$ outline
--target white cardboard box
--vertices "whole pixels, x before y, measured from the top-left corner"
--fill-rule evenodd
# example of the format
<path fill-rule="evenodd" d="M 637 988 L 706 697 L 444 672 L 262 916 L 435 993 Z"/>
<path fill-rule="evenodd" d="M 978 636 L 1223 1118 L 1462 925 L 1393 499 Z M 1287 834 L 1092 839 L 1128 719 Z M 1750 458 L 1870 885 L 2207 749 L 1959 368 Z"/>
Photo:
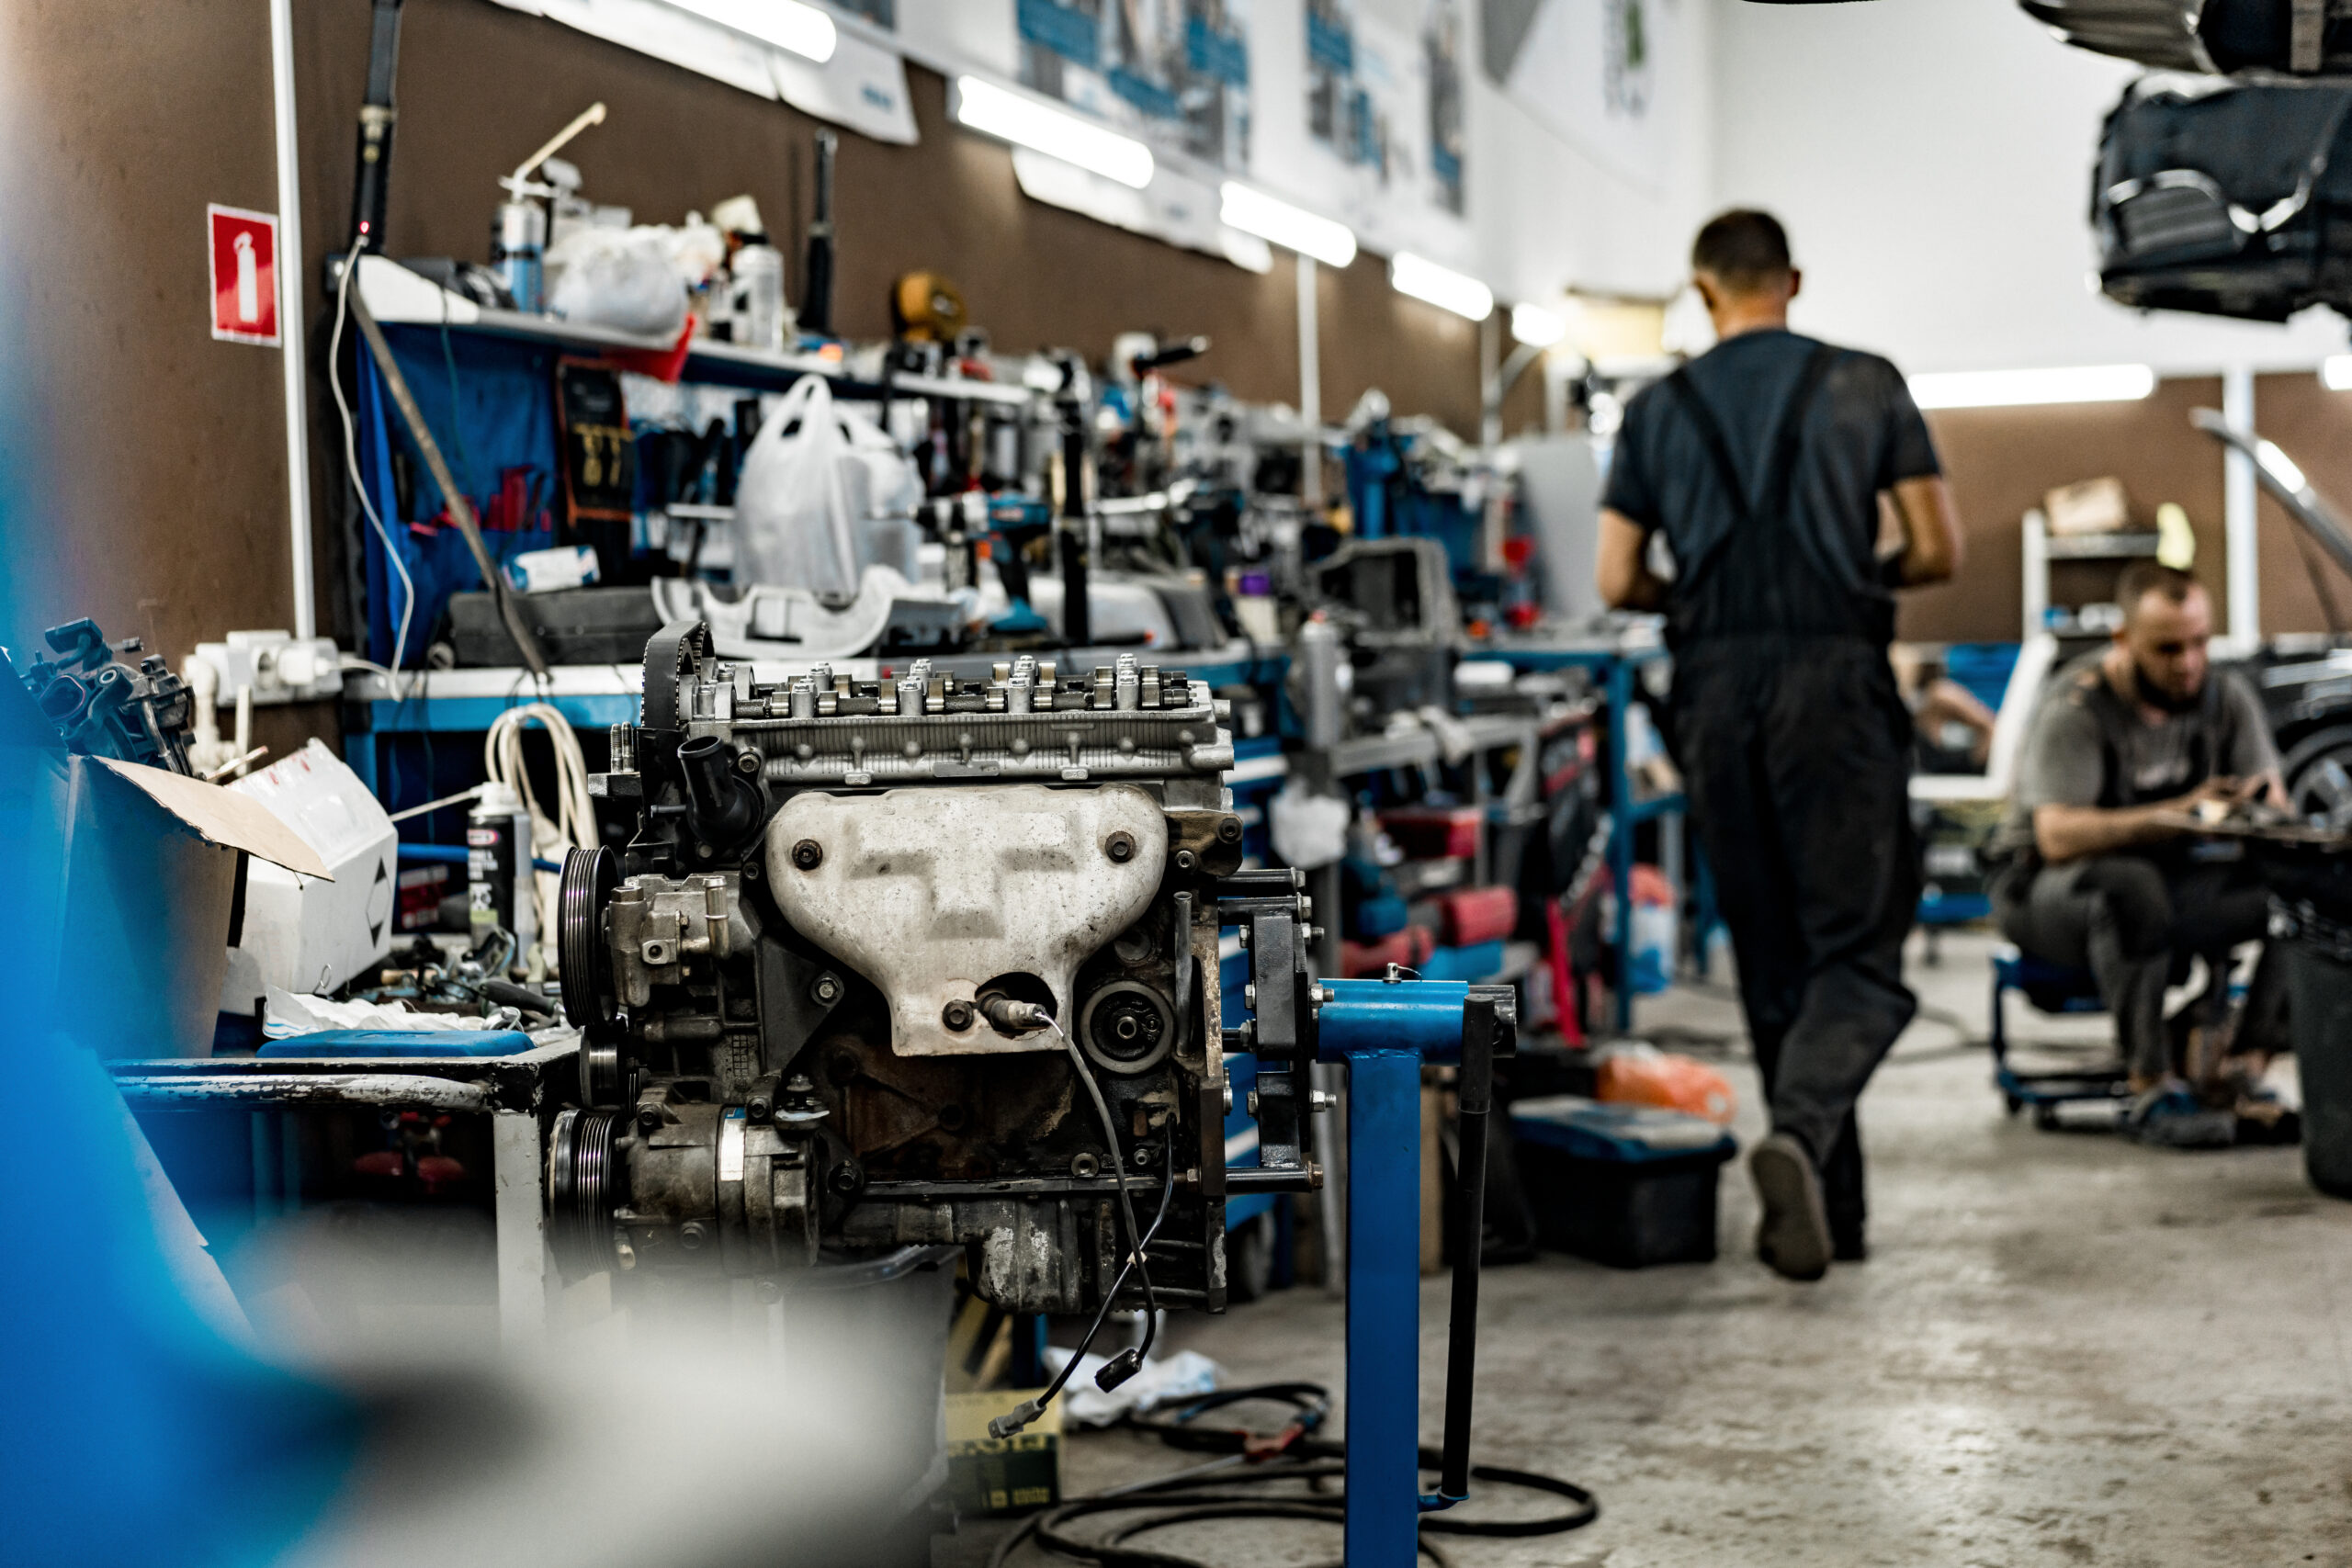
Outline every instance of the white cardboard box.
<path fill-rule="evenodd" d="M 315 738 L 307 747 L 230 786 L 258 800 L 302 838 L 330 870 L 332 881 L 310 877 L 256 859 L 250 863 L 241 952 L 232 954 L 220 1010 L 252 1014 L 259 995 L 232 995 L 258 980 L 299 994 L 328 991 L 387 956 L 392 943 L 398 852 L 397 830 L 384 809 L 352 770 Z"/>

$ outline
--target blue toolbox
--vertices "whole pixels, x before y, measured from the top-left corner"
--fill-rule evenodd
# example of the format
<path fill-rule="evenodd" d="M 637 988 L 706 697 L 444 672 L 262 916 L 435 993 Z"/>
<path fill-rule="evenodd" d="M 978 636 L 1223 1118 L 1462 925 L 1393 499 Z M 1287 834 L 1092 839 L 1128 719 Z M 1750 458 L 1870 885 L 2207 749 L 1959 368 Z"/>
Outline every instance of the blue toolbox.
<path fill-rule="evenodd" d="M 1719 1168 L 1738 1151 L 1734 1136 L 1709 1120 L 1678 1111 L 1560 1095 L 1518 1101 L 1511 1107 L 1511 1123 L 1523 1182 L 1540 1245 L 1619 1268 L 1639 1268 L 1659 1263 L 1711 1261 L 1716 1257 Z"/>

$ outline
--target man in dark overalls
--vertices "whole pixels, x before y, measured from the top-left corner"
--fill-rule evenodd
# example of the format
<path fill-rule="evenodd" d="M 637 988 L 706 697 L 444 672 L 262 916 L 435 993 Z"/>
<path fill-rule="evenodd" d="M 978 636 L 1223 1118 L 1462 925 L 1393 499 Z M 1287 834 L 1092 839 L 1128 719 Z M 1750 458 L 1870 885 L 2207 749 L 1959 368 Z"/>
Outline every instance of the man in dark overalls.
<path fill-rule="evenodd" d="M 2230 949 L 2265 935 L 2269 895 L 2262 873 L 2223 845 L 2199 845 L 2184 824 L 2200 809 L 2263 795 L 2284 800 L 2278 754 L 2260 700 L 2239 675 L 2208 668 L 2212 608 L 2209 592 L 2188 573 L 2150 560 L 2123 572 L 2116 597 L 2126 616 L 2108 649 L 2077 660 L 2053 677 L 2023 750 L 2011 812 L 1996 844 L 2008 861 L 1994 889 L 1996 914 L 2006 936 L 2045 960 L 2091 969 L 2111 1014 L 2135 1101 L 2131 1125 L 2151 1141 L 2182 1141 L 2195 1133 L 2199 1107 L 2162 1007 L 2177 962 L 2195 955 L 2210 961 L 2204 1011 L 2185 1011 L 2178 1022 L 2219 1023 L 2228 992 L 2222 976 Z M 2237 1055 L 2256 1058 L 2280 1043 L 2276 972 L 2263 972 L 2248 1002 L 2245 1027 L 2232 1043 Z"/>
<path fill-rule="evenodd" d="M 1833 1260 L 1864 1257 L 1862 1157 L 1853 1106 L 1872 1071 L 1917 1009 L 1900 967 L 1920 887 L 1906 793 L 1911 725 L 1889 665 L 1894 590 L 1948 579 L 1961 556 L 1957 525 L 1926 424 L 1899 372 L 1884 359 L 1791 333 L 1786 311 L 1800 285 L 1781 226 L 1765 212 L 1730 211 L 1707 224 L 1693 245 L 1693 278 L 1718 333 L 1718 346 L 1631 400 L 1615 445 L 1601 518 L 1599 587 L 1611 606 L 1664 611 L 1675 665 L 1670 729 L 1698 840 L 1713 869 L 1773 1129 L 1749 1158 L 1763 1213 L 1758 1257 L 1791 1280 L 1818 1280 Z M 1882 495 L 1890 496 L 1902 541 L 1890 554 L 1880 550 Z M 1655 570 L 1650 551 L 1662 538 L 1671 572 Z"/>

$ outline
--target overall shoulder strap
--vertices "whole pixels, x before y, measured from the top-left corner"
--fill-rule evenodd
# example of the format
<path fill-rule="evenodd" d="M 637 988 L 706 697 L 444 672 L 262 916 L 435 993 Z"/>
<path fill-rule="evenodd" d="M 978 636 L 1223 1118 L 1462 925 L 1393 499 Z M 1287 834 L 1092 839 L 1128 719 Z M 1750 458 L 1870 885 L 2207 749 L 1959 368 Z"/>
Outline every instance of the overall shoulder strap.
<path fill-rule="evenodd" d="M 1788 401 L 1770 452 L 1762 493 L 1765 503 L 1784 513 L 1804 444 L 1804 425 L 1812 405 L 1838 355 L 1829 344 L 1816 343 L 1811 349 Z"/>
<path fill-rule="evenodd" d="M 1666 383 L 1691 422 L 1709 456 L 1720 484 L 1738 523 L 1747 524 L 1752 512 L 1747 490 L 1733 457 L 1723 427 L 1690 377 L 1687 366 L 1675 370 Z"/>

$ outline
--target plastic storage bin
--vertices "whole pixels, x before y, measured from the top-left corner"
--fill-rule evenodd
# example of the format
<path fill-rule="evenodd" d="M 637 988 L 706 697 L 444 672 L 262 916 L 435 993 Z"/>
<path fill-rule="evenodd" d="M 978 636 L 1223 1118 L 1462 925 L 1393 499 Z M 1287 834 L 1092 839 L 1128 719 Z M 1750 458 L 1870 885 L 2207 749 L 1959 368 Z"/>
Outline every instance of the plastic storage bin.
<path fill-rule="evenodd" d="M 1623 1269 L 1666 1263 L 1712 1261 L 1717 1255 L 1718 1184 L 1721 1167 L 1737 1152 L 1730 1134 L 1703 1118 L 1649 1107 L 1603 1103 L 1566 1095 L 1516 1102 L 1510 1113 L 1521 1174 L 1540 1245 Z"/>

